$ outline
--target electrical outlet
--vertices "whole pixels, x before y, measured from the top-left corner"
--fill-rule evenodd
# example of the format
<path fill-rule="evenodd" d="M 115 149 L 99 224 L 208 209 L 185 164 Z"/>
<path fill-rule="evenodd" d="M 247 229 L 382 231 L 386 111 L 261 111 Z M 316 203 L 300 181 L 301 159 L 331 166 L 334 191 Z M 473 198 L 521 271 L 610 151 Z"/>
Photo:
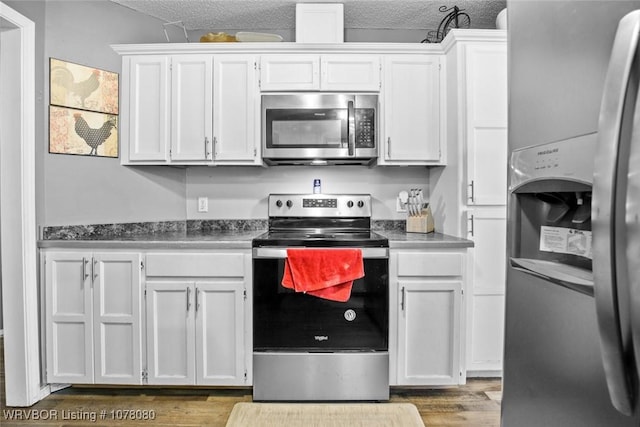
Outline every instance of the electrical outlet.
<path fill-rule="evenodd" d="M 208 198 L 206 197 L 198 197 L 198 212 L 208 212 Z"/>
<path fill-rule="evenodd" d="M 407 212 L 406 205 L 406 203 L 403 203 L 400 197 L 397 197 L 396 200 L 396 211 L 400 213 L 404 213 Z"/>

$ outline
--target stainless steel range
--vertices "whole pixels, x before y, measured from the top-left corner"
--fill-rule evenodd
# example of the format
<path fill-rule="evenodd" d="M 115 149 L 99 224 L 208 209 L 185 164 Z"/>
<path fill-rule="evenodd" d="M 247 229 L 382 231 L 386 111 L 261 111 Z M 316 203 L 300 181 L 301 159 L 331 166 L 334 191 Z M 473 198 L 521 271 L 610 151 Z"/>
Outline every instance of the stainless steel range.
<path fill-rule="evenodd" d="M 388 240 L 371 230 L 371 196 L 358 194 L 342 195 L 327 195 L 273 194 L 268 197 L 269 231 L 253 240 L 253 366 L 254 372 L 253 399 L 264 401 L 294 401 L 389 400 L 388 314 L 389 299 L 388 280 Z M 353 280 L 347 300 L 342 302 L 282 285 L 287 268 L 292 269 L 293 255 L 302 253 L 312 257 L 322 253 L 345 262 L 341 257 L 346 252 L 361 255 L 361 265 L 364 276 Z M 312 272 L 325 267 L 321 264 L 311 266 Z"/>

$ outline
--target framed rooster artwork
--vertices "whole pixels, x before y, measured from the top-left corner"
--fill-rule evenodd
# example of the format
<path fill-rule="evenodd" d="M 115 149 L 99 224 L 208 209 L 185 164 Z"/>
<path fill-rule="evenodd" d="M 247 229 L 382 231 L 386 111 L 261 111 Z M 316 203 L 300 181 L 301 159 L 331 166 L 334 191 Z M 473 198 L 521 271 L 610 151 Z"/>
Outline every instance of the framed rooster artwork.
<path fill-rule="evenodd" d="M 49 153 L 83 155 L 105 157 L 118 157 L 118 74 L 112 72 L 51 58 L 50 63 Z"/>
<path fill-rule="evenodd" d="M 57 154 L 71 154 L 118 158 L 118 116 L 114 115 L 50 105 L 49 112 L 49 152 Z"/>

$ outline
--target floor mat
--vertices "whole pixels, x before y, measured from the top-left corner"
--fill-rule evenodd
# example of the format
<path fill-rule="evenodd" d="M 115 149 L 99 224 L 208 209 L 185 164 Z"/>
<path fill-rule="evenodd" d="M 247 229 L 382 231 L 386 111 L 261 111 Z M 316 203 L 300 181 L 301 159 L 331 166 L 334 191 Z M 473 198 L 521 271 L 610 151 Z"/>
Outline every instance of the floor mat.
<path fill-rule="evenodd" d="M 280 403 L 256 403 L 243 402 L 235 404 L 225 427 L 389 427 L 425 427 L 415 405 L 408 403 Z"/>

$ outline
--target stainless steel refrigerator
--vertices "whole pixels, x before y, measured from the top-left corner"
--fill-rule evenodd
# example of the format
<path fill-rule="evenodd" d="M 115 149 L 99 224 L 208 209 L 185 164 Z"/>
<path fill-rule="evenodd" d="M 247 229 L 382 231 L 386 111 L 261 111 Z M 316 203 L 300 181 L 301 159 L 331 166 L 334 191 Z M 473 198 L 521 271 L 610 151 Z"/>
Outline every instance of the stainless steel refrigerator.
<path fill-rule="evenodd" d="M 508 270 L 507 275 L 503 393 L 501 422 L 504 427 L 552 426 L 640 426 L 640 106 L 636 106 L 640 84 L 640 1 L 534 1 L 508 0 L 509 132 Z"/>

